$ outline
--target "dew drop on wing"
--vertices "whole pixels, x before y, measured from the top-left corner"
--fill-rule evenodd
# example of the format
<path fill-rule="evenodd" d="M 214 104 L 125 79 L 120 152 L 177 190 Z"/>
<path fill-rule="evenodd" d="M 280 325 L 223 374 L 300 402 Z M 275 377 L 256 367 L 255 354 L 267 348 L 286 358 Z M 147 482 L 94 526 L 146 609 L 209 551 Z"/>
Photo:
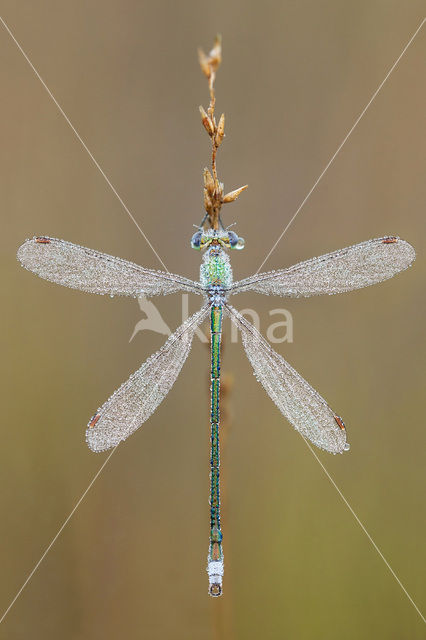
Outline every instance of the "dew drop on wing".
<path fill-rule="evenodd" d="M 350 445 L 349 443 L 345 443 L 344 447 L 344 451 L 349 451 L 350 449 Z"/>

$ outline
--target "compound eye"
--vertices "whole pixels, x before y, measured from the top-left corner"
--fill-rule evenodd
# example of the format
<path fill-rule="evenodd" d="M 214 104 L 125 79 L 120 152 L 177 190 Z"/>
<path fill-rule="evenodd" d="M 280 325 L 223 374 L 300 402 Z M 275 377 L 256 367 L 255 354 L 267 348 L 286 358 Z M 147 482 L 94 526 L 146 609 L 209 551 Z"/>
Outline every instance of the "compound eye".
<path fill-rule="evenodd" d="M 235 232 L 231 231 L 228 232 L 229 243 L 232 248 L 235 248 L 238 242 L 238 236 Z"/>
<path fill-rule="evenodd" d="M 198 231 L 192 236 L 191 241 L 191 246 L 194 250 L 195 249 L 199 250 L 201 246 L 202 232 L 203 231 Z"/>
<path fill-rule="evenodd" d="M 229 231 L 228 233 L 229 243 L 231 248 L 239 250 L 244 248 L 244 239 L 238 236 L 235 232 Z"/>

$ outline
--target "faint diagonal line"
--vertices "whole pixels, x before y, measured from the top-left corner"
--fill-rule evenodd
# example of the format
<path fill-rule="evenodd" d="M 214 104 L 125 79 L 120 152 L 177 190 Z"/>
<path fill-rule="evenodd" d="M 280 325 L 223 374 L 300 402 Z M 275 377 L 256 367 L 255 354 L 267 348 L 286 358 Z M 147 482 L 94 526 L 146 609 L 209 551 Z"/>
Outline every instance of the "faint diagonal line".
<path fill-rule="evenodd" d="M 426 18 L 424 18 L 389 70 L 385 77 L 376 90 L 360 114 L 327 164 L 294 214 L 281 233 L 271 249 L 255 273 L 257 274 L 269 258 L 308 200 L 331 165 L 366 112 L 394 70 L 425 23 Z"/>
<path fill-rule="evenodd" d="M 0 619 L 0 624 L 1 624 L 27 585 L 54 544 L 78 508 L 93 485 L 116 450 L 119 445 L 115 445 L 117 446 L 112 450 L 99 469 L 84 492 L 79 499 L 68 516 L 67 517 L 54 537 L 51 541 L 34 567 L 27 577 L 19 590 L 5 611 Z"/>
<path fill-rule="evenodd" d="M 0 15 L 0 20 L 4 27 L 40 82 L 75 135 L 110 188 L 126 212 L 157 258 L 165 270 L 168 271 L 167 267 L 135 218 L 98 162 L 68 117 L 59 103 L 56 99 L 47 85 L 10 29 L 2 17 Z"/>
<path fill-rule="evenodd" d="M 406 596 L 425 624 L 426 624 L 426 620 L 424 616 L 391 566 L 384 556 L 382 552 L 373 539 L 360 519 L 355 512 L 330 474 L 308 441 L 302 436 L 305 443 L 331 483 L 336 490 L 347 507 L 376 551 L 387 567 L 395 580 L 398 584 Z"/>

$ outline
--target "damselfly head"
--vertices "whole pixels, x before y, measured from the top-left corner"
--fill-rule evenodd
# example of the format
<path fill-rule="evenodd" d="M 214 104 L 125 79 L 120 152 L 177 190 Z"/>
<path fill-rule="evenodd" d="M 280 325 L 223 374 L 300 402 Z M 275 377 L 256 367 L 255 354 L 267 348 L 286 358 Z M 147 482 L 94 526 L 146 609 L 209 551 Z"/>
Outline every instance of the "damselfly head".
<path fill-rule="evenodd" d="M 226 249 L 235 249 L 240 250 L 244 248 L 244 239 L 238 236 L 235 232 L 227 230 L 210 230 L 204 231 L 203 229 L 199 229 L 196 233 L 194 233 L 191 239 L 191 247 L 198 250 L 204 249 L 212 245 L 219 245 Z"/>

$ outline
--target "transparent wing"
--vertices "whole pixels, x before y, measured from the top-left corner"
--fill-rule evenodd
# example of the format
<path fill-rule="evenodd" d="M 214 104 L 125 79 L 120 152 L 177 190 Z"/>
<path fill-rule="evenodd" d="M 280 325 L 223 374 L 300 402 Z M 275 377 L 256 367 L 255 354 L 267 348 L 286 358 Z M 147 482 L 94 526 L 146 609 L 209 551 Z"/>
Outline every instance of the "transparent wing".
<path fill-rule="evenodd" d="M 254 374 L 281 412 L 294 427 L 300 433 L 318 447 L 335 454 L 349 449 L 346 439 L 345 425 L 340 417 L 336 415 L 321 396 L 278 354 L 271 347 L 252 324 L 248 322 L 237 310 L 227 304 L 226 309 L 232 320 L 241 332 L 243 344 L 249 360 L 254 370 Z"/>
<path fill-rule="evenodd" d="M 91 419 L 86 430 L 86 440 L 89 447 L 92 451 L 99 452 L 114 447 L 129 436 L 143 424 L 153 413 L 165 397 L 175 382 L 189 353 L 196 327 L 207 317 L 209 307 L 205 306 L 200 311 L 189 318 L 170 336 L 161 349 L 154 354 L 119 388 L 112 395 L 97 411 Z"/>
<path fill-rule="evenodd" d="M 261 293 L 290 297 L 306 297 L 322 294 L 335 294 L 365 287 L 383 281 L 408 268 L 415 259 L 415 251 L 410 244 L 394 236 L 374 239 L 296 264 L 290 268 L 257 274 L 235 283 L 230 290 L 233 294 L 251 290 Z"/>
<path fill-rule="evenodd" d="M 183 290 L 202 294 L 201 286 L 197 283 L 183 277 L 165 272 L 146 269 L 128 261 L 58 239 L 47 237 L 35 237 L 25 241 L 18 250 L 17 257 L 23 266 L 40 277 L 55 283 L 87 292 L 99 294 L 122 295 L 136 297 L 143 295 L 148 296 L 171 293 Z"/>

